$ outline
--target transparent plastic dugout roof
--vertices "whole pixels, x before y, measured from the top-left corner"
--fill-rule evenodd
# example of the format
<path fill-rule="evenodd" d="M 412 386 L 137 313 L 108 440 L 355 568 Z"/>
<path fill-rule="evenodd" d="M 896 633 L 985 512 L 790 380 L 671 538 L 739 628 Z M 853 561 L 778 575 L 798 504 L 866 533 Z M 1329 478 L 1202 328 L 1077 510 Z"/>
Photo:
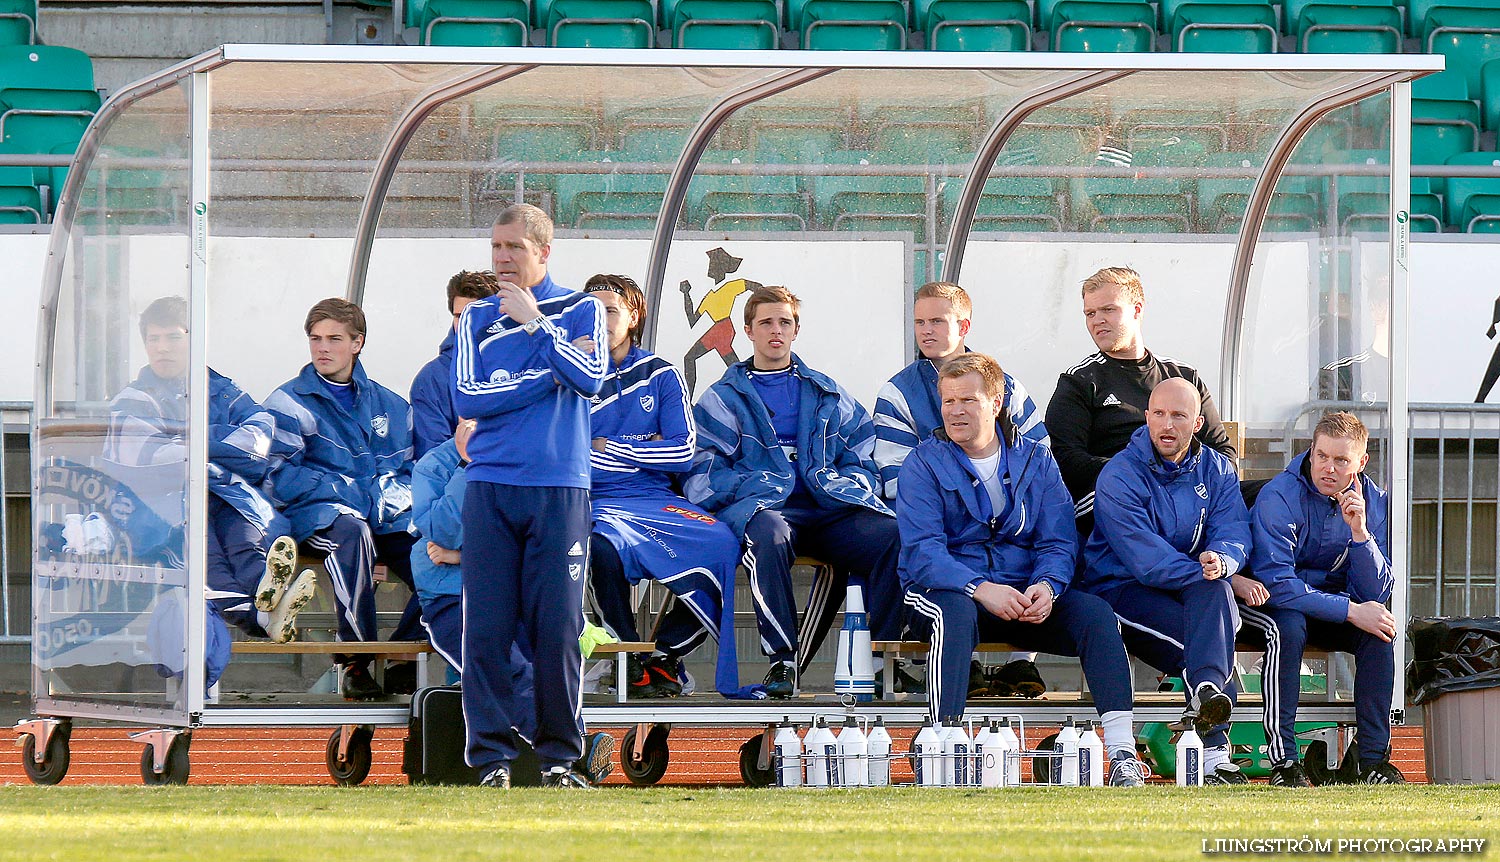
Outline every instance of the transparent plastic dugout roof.
<path fill-rule="evenodd" d="M 451 323 L 441 287 L 459 269 L 489 269 L 488 234 L 496 213 L 517 200 L 542 206 L 557 224 L 549 265 L 558 282 L 576 287 L 595 271 L 628 273 L 648 291 L 647 345 L 682 366 L 699 393 L 749 348 L 736 329 L 744 293 L 755 284 L 787 284 L 804 302 L 797 353 L 872 407 L 877 386 L 914 357 L 910 294 L 927 280 L 957 280 L 975 299 L 970 346 L 994 354 L 1044 410 L 1058 374 L 1096 350 L 1082 324 L 1078 284 L 1099 266 L 1133 266 L 1146 282 L 1146 346 L 1196 367 L 1247 441 L 1304 439 L 1319 410 L 1338 403 L 1377 417 L 1379 467 L 1393 496 L 1395 559 L 1405 559 L 1405 335 L 1409 80 L 1442 68 L 1442 58 L 1412 55 L 1007 54 L 225 46 L 121 91 L 96 116 L 60 194 L 39 326 L 34 694 L 51 712 L 186 722 L 202 710 L 209 366 L 261 400 L 308 361 L 301 321 L 313 301 L 336 294 L 362 302 L 370 322 L 363 362 L 371 377 L 402 393 Z M 154 300 L 185 299 L 186 343 L 155 344 L 141 316 Z M 154 419 L 130 416 L 132 391 L 150 389 Z M 1246 475 L 1283 467 L 1276 454 L 1245 458 Z"/>

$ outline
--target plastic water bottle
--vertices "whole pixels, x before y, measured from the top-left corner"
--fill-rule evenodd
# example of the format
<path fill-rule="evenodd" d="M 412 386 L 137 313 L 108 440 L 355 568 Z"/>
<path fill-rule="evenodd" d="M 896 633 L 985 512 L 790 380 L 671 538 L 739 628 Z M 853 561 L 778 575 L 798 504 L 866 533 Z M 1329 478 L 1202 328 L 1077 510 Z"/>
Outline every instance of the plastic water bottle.
<path fill-rule="evenodd" d="M 982 723 L 980 729 L 973 737 L 971 764 L 970 770 L 971 784 L 975 786 L 983 786 L 984 751 L 986 746 L 991 744 L 994 739 L 997 726 L 995 721 L 991 720 L 987 723 Z"/>
<path fill-rule="evenodd" d="M 916 756 L 913 761 L 916 783 L 920 786 L 940 786 L 943 780 L 942 755 L 942 737 L 931 723 L 924 723 L 913 741 L 912 751 Z"/>
<path fill-rule="evenodd" d="M 789 717 L 785 717 L 779 726 L 774 739 L 777 768 L 777 785 L 784 787 L 797 787 L 803 784 L 802 744 Z"/>
<path fill-rule="evenodd" d="M 806 782 L 809 787 L 825 787 L 833 785 L 837 781 L 836 758 L 830 758 L 829 754 L 837 755 L 837 739 L 827 726 L 826 719 L 820 716 L 809 730 L 804 741 L 804 747 L 808 755 Z"/>
<path fill-rule="evenodd" d="M 1104 746 L 1095 723 L 1085 721 L 1080 732 L 1079 757 L 1079 785 L 1094 787 L 1103 786 Z"/>
<path fill-rule="evenodd" d="M 863 596 L 863 587 L 858 583 L 852 582 L 847 586 L 844 622 L 838 638 L 834 685 L 835 694 L 853 696 L 860 701 L 873 701 L 875 692 L 872 645 Z"/>
<path fill-rule="evenodd" d="M 1073 719 L 1069 716 L 1056 738 L 1054 748 L 1062 754 L 1059 765 L 1058 783 L 1065 786 L 1077 786 L 1079 782 L 1079 737 L 1077 727 Z"/>
<path fill-rule="evenodd" d="M 1017 787 L 1021 785 L 1021 767 L 1019 753 L 1021 746 L 1019 738 L 1011 726 L 1009 718 L 1003 718 L 999 724 L 1000 749 L 999 766 L 1002 770 L 1001 783 L 997 786 L 1008 787 Z"/>
<path fill-rule="evenodd" d="M 944 734 L 944 770 L 945 786 L 969 786 L 970 781 L 972 742 L 961 721 L 947 728 Z"/>
<path fill-rule="evenodd" d="M 887 786 L 890 782 L 890 756 L 892 748 L 892 740 L 883 722 L 883 717 L 877 717 L 875 724 L 869 734 L 867 740 L 868 764 L 868 786 Z"/>
<path fill-rule="evenodd" d="M 868 785 L 869 779 L 868 740 L 853 716 L 847 717 L 843 729 L 838 735 L 837 744 L 840 768 L 840 786 L 862 787 Z"/>
<path fill-rule="evenodd" d="M 1178 786 L 1202 786 L 1204 778 L 1203 759 L 1203 745 L 1201 739 L 1193 728 L 1189 727 L 1181 735 L 1176 745 L 1176 778 Z"/>

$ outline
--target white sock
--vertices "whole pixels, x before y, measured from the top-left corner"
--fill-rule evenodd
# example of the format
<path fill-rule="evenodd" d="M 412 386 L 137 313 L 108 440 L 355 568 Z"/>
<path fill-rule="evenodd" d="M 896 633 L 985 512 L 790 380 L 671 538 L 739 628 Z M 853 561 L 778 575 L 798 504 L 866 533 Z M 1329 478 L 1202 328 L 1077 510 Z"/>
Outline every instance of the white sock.
<path fill-rule="evenodd" d="M 264 629 L 268 627 L 270 623 L 270 616 L 268 612 L 262 611 L 256 611 L 256 617 L 257 623 Z"/>
<path fill-rule="evenodd" d="M 1134 753 L 1136 749 L 1133 731 L 1133 713 L 1129 710 L 1120 710 L 1101 714 L 1100 722 L 1102 726 L 1106 750 L 1112 753 L 1123 750 Z"/>
<path fill-rule="evenodd" d="M 1213 747 L 1205 747 L 1203 754 L 1203 767 L 1205 774 L 1212 773 L 1219 767 L 1230 763 L 1230 757 L 1228 745 Z"/>
<path fill-rule="evenodd" d="M 1010 652 L 1008 661 L 1012 662 L 1017 661 L 1025 661 L 1035 663 L 1037 653 L 1033 652 Z"/>

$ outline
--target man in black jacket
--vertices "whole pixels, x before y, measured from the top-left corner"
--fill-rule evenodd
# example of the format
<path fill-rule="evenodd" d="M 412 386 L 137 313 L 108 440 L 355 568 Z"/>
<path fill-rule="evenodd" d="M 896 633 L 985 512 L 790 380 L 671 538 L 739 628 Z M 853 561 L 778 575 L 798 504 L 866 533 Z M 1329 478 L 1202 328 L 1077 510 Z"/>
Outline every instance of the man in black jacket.
<path fill-rule="evenodd" d="M 1053 452 L 1075 504 L 1075 515 L 1081 535 L 1088 536 L 1093 530 L 1093 501 L 1096 478 L 1111 457 L 1125 448 L 1135 430 L 1145 424 L 1145 411 L 1154 386 L 1168 378 L 1184 378 L 1201 393 L 1203 425 L 1195 435 L 1200 442 L 1236 461 L 1237 453 L 1223 426 L 1208 390 L 1193 367 L 1152 354 L 1144 346 L 1141 329 L 1145 295 L 1139 274 L 1126 267 L 1106 267 L 1082 282 L 1082 300 L 1086 326 L 1099 351 L 1061 374 L 1044 421 L 1051 436 Z"/>

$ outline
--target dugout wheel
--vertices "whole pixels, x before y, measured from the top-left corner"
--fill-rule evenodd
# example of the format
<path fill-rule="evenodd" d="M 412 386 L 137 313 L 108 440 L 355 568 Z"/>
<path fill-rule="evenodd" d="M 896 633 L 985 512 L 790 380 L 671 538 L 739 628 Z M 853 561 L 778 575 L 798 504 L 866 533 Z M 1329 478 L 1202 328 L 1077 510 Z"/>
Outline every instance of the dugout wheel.
<path fill-rule="evenodd" d="M 767 787 L 774 783 L 776 776 L 774 754 L 771 762 L 763 770 L 759 764 L 761 749 L 766 735 L 762 734 L 751 738 L 741 745 L 739 751 L 739 761 L 740 773 L 745 784 L 750 787 L 758 788 Z"/>
<path fill-rule="evenodd" d="M 1061 780 L 1062 765 L 1060 760 L 1053 758 L 1032 758 L 1033 781 L 1040 784 L 1059 784 Z M 1053 733 L 1043 738 L 1037 746 L 1037 750 L 1042 751 L 1056 750 L 1057 733 Z"/>
<path fill-rule="evenodd" d="M 353 726 L 346 725 L 334 730 L 328 741 L 325 760 L 330 775 L 339 786 L 358 786 L 366 779 L 371 769 L 373 728 L 367 725 Z M 344 753 L 340 757 L 341 746 Z"/>
<path fill-rule="evenodd" d="M 619 751 L 622 770 L 631 783 L 639 786 L 654 785 L 665 775 L 669 761 L 669 752 L 667 742 L 669 725 L 658 724 L 654 725 L 635 725 L 625 735 Z M 644 727 L 649 727 L 642 749 L 637 757 L 636 743 L 637 734 Z"/>
<path fill-rule="evenodd" d="M 17 728 L 22 734 L 22 764 L 27 777 L 33 784 L 50 786 L 60 783 L 67 773 L 70 763 L 70 744 L 71 723 L 65 720 L 39 719 L 18 724 Z"/>
<path fill-rule="evenodd" d="M 190 733 L 174 731 L 148 731 L 141 734 L 133 735 L 133 738 L 146 737 L 140 765 L 143 782 L 146 786 L 187 785 L 190 771 L 189 751 Z M 158 772 L 156 761 L 156 751 L 165 746 L 165 756 Z"/>

